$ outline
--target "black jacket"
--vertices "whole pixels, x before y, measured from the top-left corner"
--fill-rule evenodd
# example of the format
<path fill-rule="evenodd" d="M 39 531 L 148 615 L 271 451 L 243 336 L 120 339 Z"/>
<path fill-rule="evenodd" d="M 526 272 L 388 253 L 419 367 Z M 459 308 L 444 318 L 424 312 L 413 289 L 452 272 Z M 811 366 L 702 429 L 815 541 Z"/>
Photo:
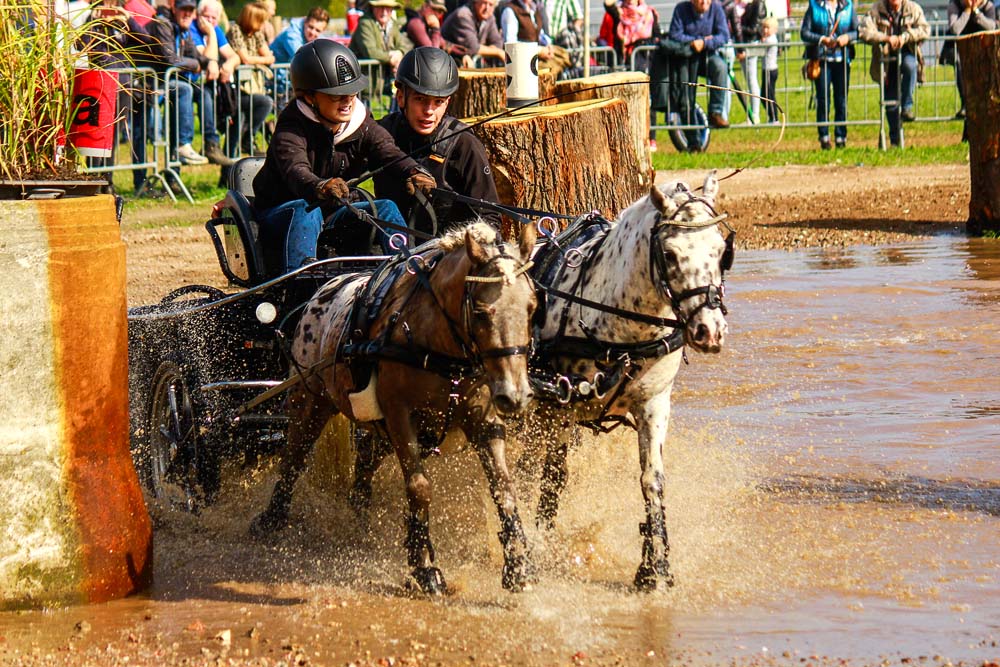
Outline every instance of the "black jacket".
<path fill-rule="evenodd" d="M 159 62 L 151 63 L 156 71 L 164 71 L 170 67 L 174 67 L 191 72 L 199 72 L 208 67 L 208 58 L 198 52 L 190 33 L 196 29 L 193 24 L 189 30 L 182 32 L 180 27 L 174 21 L 170 8 L 160 7 L 157 12 L 156 18 L 147 24 L 146 31 L 158 44 Z"/>
<path fill-rule="evenodd" d="M 307 117 L 299 107 L 297 100 L 292 100 L 279 115 L 263 166 L 253 182 L 256 209 L 263 211 L 292 200 L 303 199 L 313 205 L 318 202 L 314 188 L 324 179 L 335 177 L 351 180 L 372 169 L 392 163 L 383 173 L 402 182 L 418 168 L 417 163 L 403 154 L 386 131 L 376 123 L 369 112 L 360 127 L 335 146 L 333 133 L 323 125 Z"/>
<path fill-rule="evenodd" d="M 468 126 L 450 116 L 446 116 L 432 135 L 424 136 L 413 131 L 401 112 L 396 112 L 381 119 L 378 123 L 387 130 L 401 150 L 410 155 L 435 177 L 439 188 L 452 190 L 459 194 L 492 202 L 499 201 L 495 184 L 483 144 L 469 130 L 460 131 Z M 433 202 L 438 221 L 438 230 L 433 230 L 429 215 L 406 190 L 403 182 L 384 172 L 374 178 L 376 197 L 394 200 L 406 220 L 414 214 L 416 228 L 427 233 L 440 233 L 451 227 L 480 217 L 499 229 L 500 215 L 496 212 L 476 209 L 465 204 L 453 203 L 442 197 Z"/>

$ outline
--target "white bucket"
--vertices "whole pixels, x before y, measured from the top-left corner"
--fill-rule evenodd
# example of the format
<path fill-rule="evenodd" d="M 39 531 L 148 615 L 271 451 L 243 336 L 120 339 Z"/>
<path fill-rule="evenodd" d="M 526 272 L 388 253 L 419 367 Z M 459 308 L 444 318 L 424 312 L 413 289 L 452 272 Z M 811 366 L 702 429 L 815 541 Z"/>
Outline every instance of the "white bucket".
<path fill-rule="evenodd" d="M 523 42 L 509 42 L 504 45 L 506 56 L 506 71 L 508 82 L 506 92 L 508 108 L 523 106 L 537 101 L 539 96 L 538 73 L 538 55 L 540 48 L 537 43 Z"/>

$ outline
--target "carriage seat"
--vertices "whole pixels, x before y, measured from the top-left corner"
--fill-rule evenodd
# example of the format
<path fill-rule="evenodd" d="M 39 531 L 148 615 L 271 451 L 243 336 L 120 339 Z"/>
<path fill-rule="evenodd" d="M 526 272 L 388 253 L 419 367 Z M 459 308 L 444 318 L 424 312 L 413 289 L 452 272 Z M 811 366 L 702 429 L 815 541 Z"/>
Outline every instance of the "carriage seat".
<path fill-rule="evenodd" d="M 271 277 L 266 269 L 263 249 L 260 243 L 260 231 L 253 206 L 253 180 L 263 165 L 264 157 L 246 157 L 237 161 L 229 170 L 228 190 L 225 196 L 221 217 L 208 222 L 206 226 L 213 239 L 222 270 L 231 283 L 248 288 L 261 284 Z M 217 228 L 221 225 L 224 233 L 220 239 Z"/>

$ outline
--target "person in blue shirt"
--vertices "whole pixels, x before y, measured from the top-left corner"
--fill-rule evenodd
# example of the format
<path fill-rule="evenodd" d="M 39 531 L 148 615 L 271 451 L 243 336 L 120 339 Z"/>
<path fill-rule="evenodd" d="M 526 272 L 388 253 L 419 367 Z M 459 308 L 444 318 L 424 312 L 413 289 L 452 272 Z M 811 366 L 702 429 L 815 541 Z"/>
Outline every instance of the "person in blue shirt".
<path fill-rule="evenodd" d="M 320 37 L 327 27 L 329 20 L 329 13 L 321 7 L 313 7 L 305 17 L 292 19 L 287 27 L 278 34 L 270 44 L 271 50 L 275 57 L 275 63 L 290 63 L 296 51 L 302 46 Z"/>
<path fill-rule="evenodd" d="M 847 121 L 848 93 L 850 78 L 850 64 L 854 54 L 854 43 L 858 37 L 858 22 L 852 0 L 810 0 L 808 7 L 800 28 L 801 39 L 806 45 L 806 57 L 819 60 L 821 65 L 819 77 L 814 80 L 816 95 L 816 113 L 820 145 L 823 150 L 831 149 L 828 121 L 829 113 L 829 92 L 832 85 L 835 122 L 842 123 Z M 834 127 L 835 142 L 838 148 L 846 147 L 847 125 L 839 124 Z"/>
<path fill-rule="evenodd" d="M 682 72 L 683 81 L 696 81 L 699 76 L 704 76 L 712 87 L 709 92 L 709 124 L 717 129 L 730 126 L 725 115 L 725 98 L 728 74 L 728 67 L 721 50 L 731 40 L 727 20 L 722 4 L 716 0 L 685 0 L 675 7 L 670 24 L 669 38 L 689 47 L 692 53 L 688 58 L 686 72 Z M 690 86 L 687 94 L 681 96 L 681 114 L 684 119 L 693 118 L 692 112 L 696 89 Z"/>

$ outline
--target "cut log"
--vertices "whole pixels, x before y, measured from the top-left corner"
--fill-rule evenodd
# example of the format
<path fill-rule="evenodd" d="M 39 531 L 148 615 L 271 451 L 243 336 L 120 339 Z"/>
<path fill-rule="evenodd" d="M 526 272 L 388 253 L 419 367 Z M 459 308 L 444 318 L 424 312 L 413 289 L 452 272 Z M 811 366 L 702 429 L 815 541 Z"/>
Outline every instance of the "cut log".
<path fill-rule="evenodd" d="M 507 82 L 505 68 L 459 69 L 459 88 L 451 97 L 448 113 L 458 118 L 492 115 L 504 111 L 506 104 L 506 88 Z"/>
<path fill-rule="evenodd" d="M 611 218 L 648 191 L 642 180 L 646 175 L 638 166 L 627 104 L 619 100 L 589 100 L 518 110 L 513 115 L 491 121 L 475 127 L 474 132 L 484 144 L 491 163 L 500 201 L 505 204 L 567 215 L 577 215 L 596 209 Z"/>
<path fill-rule="evenodd" d="M 559 95 L 559 102 L 567 102 L 594 99 L 620 99 L 626 102 L 628 109 L 627 121 L 631 126 L 634 147 L 639 165 L 641 183 L 647 187 L 650 183 L 651 159 L 649 149 L 648 135 L 650 126 L 649 78 L 647 74 L 638 72 L 617 72 L 592 77 L 559 81 L 555 83 L 553 95 Z"/>
<path fill-rule="evenodd" d="M 966 132 L 969 144 L 971 192 L 966 232 L 978 236 L 988 232 L 1000 233 L 1000 132 L 1000 77 L 997 72 L 1000 61 L 1000 31 L 968 35 L 957 40 L 958 53 L 962 64 L 963 85 L 966 98 Z"/>
<path fill-rule="evenodd" d="M 507 77 L 505 68 L 459 69 L 459 88 L 451 97 L 448 113 L 458 118 L 493 115 L 502 112 L 506 109 L 506 97 Z M 547 67 L 539 70 L 539 99 L 551 98 L 556 82 L 553 74 Z M 545 104 L 554 104 L 554 100 Z"/>

